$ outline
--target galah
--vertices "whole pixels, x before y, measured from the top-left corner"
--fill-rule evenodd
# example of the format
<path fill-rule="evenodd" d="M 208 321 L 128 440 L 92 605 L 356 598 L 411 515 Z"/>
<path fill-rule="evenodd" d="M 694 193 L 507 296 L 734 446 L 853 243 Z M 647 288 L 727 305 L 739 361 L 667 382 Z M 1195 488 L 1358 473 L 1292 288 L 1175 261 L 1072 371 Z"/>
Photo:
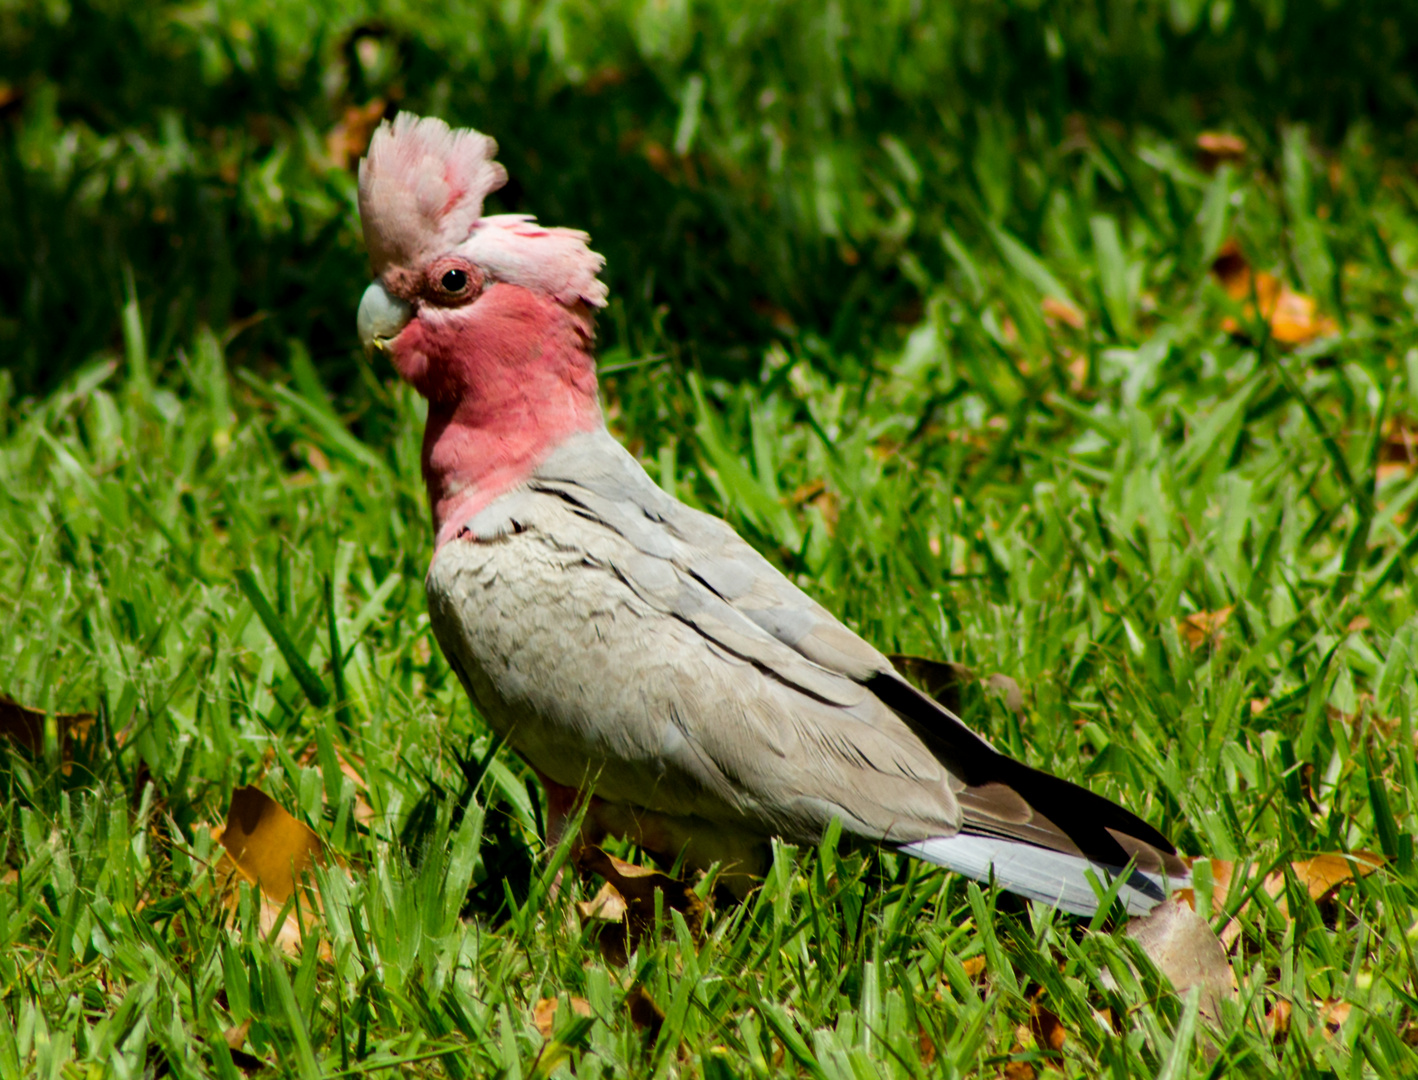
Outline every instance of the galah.
<path fill-rule="evenodd" d="M 593 354 L 595 312 L 607 302 L 601 259 L 581 231 L 543 226 L 527 215 L 482 215 L 483 199 L 507 180 L 491 137 L 404 113 L 377 130 L 359 170 L 359 209 L 375 279 L 359 303 L 358 330 L 429 403 L 421 459 L 436 541 L 426 584 L 432 626 L 443 652 L 483 719 L 534 768 L 548 791 L 548 841 L 557 841 L 583 794 L 582 840 L 627 833 L 650 852 L 748 876 L 762 872 L 770 838 L 817 843 L 836 820 L 844 838 L 887 847 L 1074 913 L 1092 913 L 1101 901 L 1094 883 L 1114 879 L 1127 911 L 1146 913 L 1188 874 L 1163 834 L 1104 797 L 1007 757 L 899 674 L 886 657 L 803 592 L 721 520 L 686 506 L 658 487 L 605 427 Z"/>

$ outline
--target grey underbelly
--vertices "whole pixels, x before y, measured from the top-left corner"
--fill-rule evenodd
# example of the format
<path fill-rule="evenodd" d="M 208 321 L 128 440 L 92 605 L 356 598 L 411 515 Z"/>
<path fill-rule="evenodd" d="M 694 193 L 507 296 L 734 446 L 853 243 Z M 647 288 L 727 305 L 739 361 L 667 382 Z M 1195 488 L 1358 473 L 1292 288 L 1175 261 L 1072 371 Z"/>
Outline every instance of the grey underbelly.
<path fill-rule="evenodd" d="M 432 626 L 444 652 L 486 722 L 545 776 L 563 785 L 593 789 L 603 798 L 682 816 L 738 816 L 705 790 L 703 778 L 678 765 L 695 756 L 675 718 L 675 702 L 694 692 L 693 673 L 680 668 L 705 650 L 689 628 L 647 606 L 607 570 L 585 565 L 578 552 L 565 552 L 523 534 L 484 543 L 453 542 L 439 552 L 427 581 Z"/>

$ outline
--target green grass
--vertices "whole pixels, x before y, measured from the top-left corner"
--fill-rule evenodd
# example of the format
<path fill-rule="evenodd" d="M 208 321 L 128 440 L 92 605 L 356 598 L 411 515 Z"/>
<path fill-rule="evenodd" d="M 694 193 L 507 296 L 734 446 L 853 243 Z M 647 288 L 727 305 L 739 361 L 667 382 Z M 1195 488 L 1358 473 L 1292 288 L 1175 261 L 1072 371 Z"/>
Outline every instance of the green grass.
<path fill-rule="evenodd" d="M 694 317 L 644 283 L 626 209 L 547 219 L 595 226 L 624 296 L 608 321 L 605 391 L 614 429 L 676 495 L 718 512 L 875 644 L 1013 676 L 1026 692 L 1021 716 L 983 699 L 971 718 L 1005 750 L 1124 802 L 1194 853 L 1273 867 L 1315 852 L 1377 850 L 1387 866 L 1317 906 L 1291 880 L 1288 917 L 1258 896 L 1231 957 L 1239 992 L 1214 1029 L 1188 1009 L 1113 922 L 1090 927 L 892 856 L 780 849 L 771 874 L 747 903 L 711 913 L 702 940 L 668 910 L 623 968 L 607 962 L 573 905 L 594 883 L 553 891 L 528 770 L 489 739 L 431 640 L 421 584 L 431 543 L 418 466 L 422 403 L 353 350 L 352 318 L 365 268 L 344 210 L 349 177 L 293 168 L 279 197 L 252 181 L 225 203 L 202 202 L 218 151 L 165 158 L 86 128 L 71 142 L 42 85 L 6 145 L 6 191 L 51 192 L 5 227 L 34 227 L 53 241 L 34 289 L 3 325 L 21 398 L 0 393 L 0 690 L 50 713 L 97 711 L 68 768 L 55 724 L 40 754 L 0 745 L 5 878 L 0 887 L 0 1077 L 238 1076 L 252 1061 L 229 1052 L 222 1032 L 250 1021 L 245 1050 L 280 1075 L 829 1077 L 996 1075 L 1014 1055 L 1058 1076 L 1412 1076 L 1418 1068 L 1418 777 L 1415 763 L 1418 460 L 1400 435 L 1418 428 L 1418 183 L 1384 137 L 1351 123 L 1316 150 L 1305 129 L 1242 118 L 1258 149 L 1240 164 L 1201 172 L 1183 135 L 1079 120 L 1064 139 L 1009 112 L 974 114 L 953 163 L 916 137 L 892 146 L 842 120 L 832 135 L 875 146 L 862 261 L 798 221 L 763 258 L 822 291 L 797 299 L 771 274 L 750 284 L 794 317 L 791 331 L 739 323 L 735 364 L 710 363 Z M 212 835 L 235 787 L 254 782 L 315 831 L 331 856 L 315 878 L 323 909 L 297 958 L 271 943 L 250 889 L 222 905 Z M 1210 277 L 1212 256 L 1233 235 L 1255 265 L 1317 298 L 1339 334 L 1286 351 Z M 103 162 L 168 161 L 172 187 L 136 185 L 218 230 L 229 249 L 138 247 Z M 99 260 L 113 304 L 78 305 L 51 371 L 22 349 L 30 328 L 70 310 L 53 293 L 83 261 L 60 229 L 103 218 L 116 214 Z M 763 191 L 749 166 L 668 191 L 748 229 Z M 1069 1032 L 1061 1056 L 1016 1037 L 1039 993 Z M 564 1008 L 545 1047 L 532 1016 L 542 998 L 588 1001 L 589 1019 Z M 1231 606 L 1216 640 L 1193 649 L 1178 620 Z M 223 286 L 251 309 L 196 304 L 182 274 Z M 1041 297 L 1069 298 L 1087 317 L 1081 330 L 1043 318 Z M 727 153 L 734 102 L 713 96 L 712 151 Z M 881 206 L 919 207 L 894 248 Z M 262 53 L 233 48 L 230 64 L 261 86 Z M 1266 1014 L 1291 1002 L 1289 1035 L 1275 1039 Z M 1333 1001 L 1352 1005 L 1338 1031 L 1321 1014 Z M 656 115 L 672 143 L 680 98 Z M 664 1019 L 636 1024 L 645 994 Z"/>

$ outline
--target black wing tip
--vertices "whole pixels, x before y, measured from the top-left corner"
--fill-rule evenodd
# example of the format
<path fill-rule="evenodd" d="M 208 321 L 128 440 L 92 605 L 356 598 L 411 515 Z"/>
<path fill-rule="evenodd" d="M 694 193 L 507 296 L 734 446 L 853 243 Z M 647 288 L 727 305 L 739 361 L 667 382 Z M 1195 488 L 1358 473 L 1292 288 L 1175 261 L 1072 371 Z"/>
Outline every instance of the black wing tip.
<path fill-rule="evenodd" d="M 864 685 L 902 718 L 933 754 L 954 770 L 969 787 L 998 782 L 1011 787 L 1033 808 L 1056 825 L 1089 858 L 1107 865 L 1126 866 L 1138 853 L 1119 841 L 1115 834 L 1121 834 L 1135 842 L 1156 849 L 1165 864 L 1178 858 L 1176 848 L 1166 836 L 1133 812 L 1090 789 L 1004 755 L 942 705 L 894 671 L 875 674 Z"/>

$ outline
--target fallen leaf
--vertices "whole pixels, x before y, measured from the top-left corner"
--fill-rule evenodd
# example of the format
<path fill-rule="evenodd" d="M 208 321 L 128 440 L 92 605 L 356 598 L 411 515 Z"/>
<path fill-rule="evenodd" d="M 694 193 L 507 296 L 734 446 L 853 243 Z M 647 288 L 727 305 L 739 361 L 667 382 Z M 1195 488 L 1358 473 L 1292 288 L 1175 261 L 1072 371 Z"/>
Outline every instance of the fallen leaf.
<path fill-rule="evenodd" d="M 228 1048 L 233 1050 L 240 1049 L 245 1043 L 251 1022 L 249 1018 L 241 1024 L 229 1027 L 224 1031 L 223 1036 Z"/>
<path fill-rule="evenodd" d="M 1060 349 L 1060 357 L 1066 361 L 1065 369 L 1069 376 L 1069 384 L 1071 391 L 1077 394 L 1085 390 L 1089 369 L 1090 362 L 1088 356 L 1065 349 Z"/>
<path fill-rule="evenodd" d="M 821 514 L 829 536 L 833 536 L 840 514 L 840 507 L 838 497 L 828 489 L 824 480 L 818 480 L 802 485 L 784 500 L 793 506 L 815 506 Z"/>
<path fill-rule="evenodd" d="M 249 1018 L 243 1023 L 226 1028 L 223 1033 L 223 1040 L 227 1046 L 234 1064 L 245 1073 L 249 1075 L 260 1071 L 268 1067 L 269 1063 L 244 1050 L 251 1022 Z"/>
<path fill-rule="evenodd" d="M 1316 1017 L 1330 1036 L 1338 1034 L 1352 1011 L 1352 1004 L 1347 1001 L 1314 1001 L 1313 1006 Z M 1272 1040 L 1278 1044 L 1287 1037 L 1294 1018 L 1294 1007 L 1290 1001 L 1280 999 L 1275 1001 L 1267 1015 L 1267 1020 L 1270 1026 Z"/>
<path fill-rule="evenodd" d="M 1359 876 L 1365 876 L 1384 865 L 1384 857 L 1375 853 L 1362 850 L 1351 854 L 1327 853 L 1291 863 L 1291 870 L 1312 899 L 1318 902 L 1339 886 Z M 1237 878 L 1235 864 L 1229 860 L 1208 859 L 1213 882 L 1212 897 L 1212 914 L 1221 914 L 1228 910 L 1233 893 L 1237 898 L 1252 887 L 1252 879 L 1248 877 Z M 1288 902 L 1285 896 L 1285 876 L 1281 871 L 1267 876 L 1261 886 L 1275 901 L 1280 913 L 1288 918 Z M 1220 940 L 1228 951 L 1242 932 L 1239 917 L 1250 904 L 1246 901 L 1221 931 Z M 1202 860 L 1193 860 L 1192 867 Z"/>
<path fill-rule="evenodd" d="M 545 1041 L 551 1038 L 559 1003 L 558 998 L 543 998 L 536 1003 L 533 1010 L 533 1023 Z M 589 1017 L 593 1014 L 589 1003 L 584 997 L 572 996 L 565 1001 L 573 1014 L 582 1017 Z"/>
<path fill-rule="evenodd" d="M 217 838 L 226 850 L 226 856 L 237 871 L 269 897 L 282 903 L 290 897 L 300 876 L 309 869 L 319 855 L 320 845 L 315 834 L 262 791 L 253 787 L 243 787 L 233 791 L 225 827 Z"/>
<path fill-rule="evenodd" d="M 917 1044 L 920 1063 L 928 1069 L 935 1062 L 938 1052 L 934 1041 L 923 1024 L 919 1029 Z"/>
<path fill-rule="evenodd" d="M 23 705 L 6 695 L 0 694 L 0 733 L 36 756 L 43 753 L 46 712 Z M 54 716 L 65 773 L 70 773 L 73 748 L 86 740 L 95 718 L 92 712 L 72 714 L 58 714 Z"/>
<path fill-rule="evenodd" d="M 333 166 L 339 169 L 348 169 L 358 162 L 368 147 L 372 135 L 388 109 L 388 103 L 380 98 L 376 98 L 361 106 L 352 105 L 347 108 L 341 120 L 331 129 L 326 138 L 327 153 Z"/>
<path fill-rule="evenodd" d="M 1016 714 L 1022 714 L 1024 710 L 1024 695 L 1017 681 L 1011 677 L 1000 673 L 996 673 L 987 677 L 984 682 L 987 689 L 994 691 L 1001 696 L 1007 709 Z"/>
<path fill-rule="evenodd" d="M 599 940 L 606 959 L 622 965 L 641 937 L 654 925 L 656 892 L 662 895 L 664 908 L 680 911 L 693 935 L 700 934 L 707 906 L 689 883 L 653 869 L 635 865 L 610 854 L 598 846 L 588 845 L 577 854 L 577 865 L 582 874 L 593 873 L 604 878 L 610 892 L 604 888 L 591 900 L 578 902 L 577 907 L 583 917 L 601 924 Z"/>
<path fill-rule="evenodd" d="M 259 923 L 263 936 L 274 936 L 275 943 L 289 954 L 298 953 L 318 912 L 318 897 L 313 890 L 303 889 L 293 911 L 281 920 L 281 913 L 305 874 L 320 857 L 319 839 L 305 826 L 257 788 L 245 787 L 234 790 L 225 826 L 214 834 L 225 850 L 216 867 L 216 877 L 226 885 L 226 903 L 234 904 L 237 896 L 231 886 L 238 877 L 257 887 L 260 897 Z M 328 943 L 321 939 L 322 952 L 328 950 Z M 304 928 L 297 918 L 297 911 L 305 920 Z"/>
<path fill-rule="evenodd" d="M 1331 1034 L 1336 1034 L 1347 1020 L 1352 1010 L 1352 1004 L 1347 1001 L 1337 1001 L 1333 1002 L 1320 1003 L 1320 1016 Z"/>
<path fill-rule="evenodd" d="M 1001 1072 L 1001 1076 L 1006 1080 L 1035 1080 L 1039 1074 L 1032 1062 L 1025 1060 L 1011 1060 L 1006 1062 Z"/>
<path fill-rule="evenodd" d="M 657 1005 L 643 986 L 637 984 L 626 996 L 625 1003 L 632 1022 L 638 1028 L 648 1033 L 651 1042 L 657 1039 L 665 1017 L 664 1011 Z"/>
<path fill-rule="evenodd" d="M 1283 1040 L 1288 1034 L 1291 1019 L 1292 1009 L 1290 1002 L 1281 999 L 1275 1001 L 1267 1014 L 1267 1020 L 1270 1028 L 1272 1040 L 1277 1043 Z"/>
<path fill-rule="evenodd" d="M 1213 274 L 1231 299 L 1243 304 L 1246 321 L 1254 320 L 1257 312 L 1268 324 L 1272 339 L 1281 345 L 1297 345 L 1338 332 L 1338 325 L 1333 319 L 1319 314 L 1317 303 L 1312 297 L 1296 292 L 1267 272 L 1254 272 L 1234 241 L 1226 241 L 1212 264 Z M 1222 320 L 1222 329 L 1231 334 L 1243 334 L 1246 330 L 1238 320 L 1228 317 Z"/>
<path fill-rule="evenodd" d="M 1244 139 L 1236 135 L 1222 132 L 1208 131 L 1197 136 L 1195 143 L 1202 168 L 1210 173 L 1222 163 L 1240 160 L 1247 152 L 1248 146 Z"/>
<path fill-rule="evenodd" d="M 1366 876 L 1384 865 L 1384 857 L 1376 853 L 1361 850 L 1350 856 L 1337 853 L 1325 853 L 1309 859 L 1292 863 L 1292 868 L 1312 899 L 1319 900 L 1340 885 L 1360 876 Z"/>
<path fill-rule="evenodd" d="M 1379 450 L 1379 459 L 1376 469 L 1377 479 L 1381 483 L 1396 477 L 1407 477 L 1418 464 L 1418 432 L 1407 418 L 1400 416 L 1390 416 L 1385 422 L 1382 433 L 1382 440 Z"/>
<path fill-rule="evenodd" d="M 1219 1018 L 1219 1002 L 1235 996 L 1234 976 L 1227 957 L 1227 951 L 1206 919 L 1196 913 L 1185 898 L 1170 898 L 1157 905 L 1149 915 L 1129 921 L 1126 932 L 1169 980 L 1178 994 L 1182 995 L 1194 987 L 1200 987 L 1200 1013 L 1214 1024 Z"/>
<path fill-rule="evenodd" d="M 984 973 L 986 966 L 986 961 L 984 955 L 980 955 L 961 961 L 961 965 L 967 975 L 972 979 L 977 978 Z"/>
<path fill-rule="evenodd" d="M 1085 313 L 1070 301 L 1051 295 L 1043 296 L 1040 305 L 1041 311 L 1046 319 L 1055 323 L 1062 323 L 1076 330 L 1082 330 L 1086 324 Z"/>
<path fill-rule="evenodd" d="M 608 880 L 601 887 L 596 896 L 589 900 L 578 901 L 576 906 L 583 919 L 618 922 L 624 918 L 629 909 L 625 900 L 612 884 Z"/>
<path fill-rule="evenodd" d="M 1177 628 L 1179 633 L 1189 646 L 1194 651 L 1209 643 L 1214 644 L 1219 638 L 1220 631 L 1228 621 L 1233 610 L 1232 605 L 1209 612 L 1204 611 L 1190 614 L 1177 621 Z"/>
<path fill-rule="evenodd" d="M 1036 1043 L 1042 1049 L 1046 1049 L 1056 1052 L 1061 1052 L 1067 1040 L 1067 1030 L 1058 1016 L 1051 1010 L 1036 1001 L 1031 1009 L 1030 1020 L 1030 1029 Z"/>

